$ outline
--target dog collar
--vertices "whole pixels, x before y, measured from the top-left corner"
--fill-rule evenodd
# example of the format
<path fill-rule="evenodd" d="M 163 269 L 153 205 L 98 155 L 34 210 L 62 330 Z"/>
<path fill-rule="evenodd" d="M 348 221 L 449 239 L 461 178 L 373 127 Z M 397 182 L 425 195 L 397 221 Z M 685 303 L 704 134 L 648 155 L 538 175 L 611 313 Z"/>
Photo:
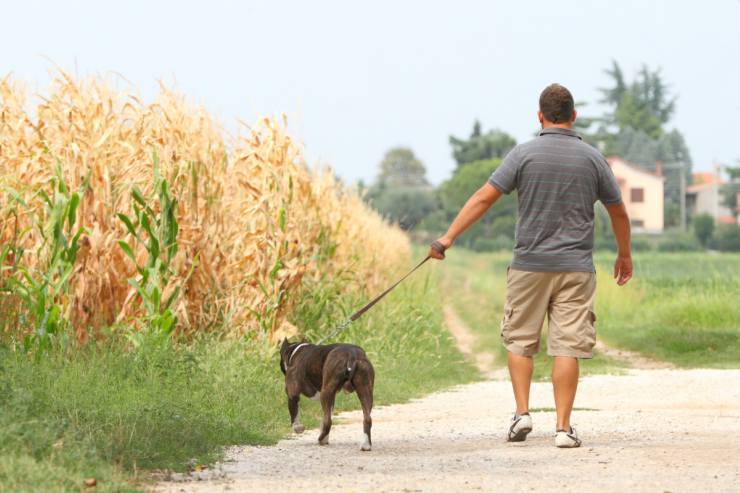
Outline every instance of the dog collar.
<path fill-rule="evenodd" d="M 301 347 L 309 345 L 308 343 L 301 343 L 293 350 L 290 356 L 288 361 L 288 365 L 290 365 L 291 362 L 293 357 L 296 353 Z"/>

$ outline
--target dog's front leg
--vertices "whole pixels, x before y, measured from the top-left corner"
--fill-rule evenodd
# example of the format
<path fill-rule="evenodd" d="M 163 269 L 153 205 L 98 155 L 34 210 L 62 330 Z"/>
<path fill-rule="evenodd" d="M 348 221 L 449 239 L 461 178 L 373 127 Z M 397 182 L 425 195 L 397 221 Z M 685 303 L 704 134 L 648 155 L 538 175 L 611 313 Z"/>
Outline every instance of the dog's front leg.
<path fill-rule="evenodd" d="M 299 401 L 300 395 L 295 396 L 288 396 L 288 405 L 291 421 L 291 425 L 293 432 L 301 434 L 306 428 L 300 423 L 298 419 L 299 411 Z"/>
<path fill-rule="evenodd" d="M 319 445 L 328 445 L 329 441 L 328 437 L 332 423 L 332 416 L 335 399 L 336 391 L 327 389 L 321 391 L 320 398 L 324 415 L 321 427 L 321 430 L 319 438 Z"/>

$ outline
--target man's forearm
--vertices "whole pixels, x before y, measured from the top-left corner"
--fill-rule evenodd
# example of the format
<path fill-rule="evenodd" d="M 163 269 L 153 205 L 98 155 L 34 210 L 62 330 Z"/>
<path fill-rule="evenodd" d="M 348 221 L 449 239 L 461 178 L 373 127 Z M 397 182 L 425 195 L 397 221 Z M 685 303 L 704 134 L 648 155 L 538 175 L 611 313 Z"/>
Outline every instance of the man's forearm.
<path fill-rule="evenodd" d="M 630 244 L 631 236 L 631 231 L 629 218 L 622 204 L 621 207 L 613 209 L 609 209 L 612 226 L 618 247 L 618 254 L 621 256 L 631 256 L 631 250 Z"/>
<path fill-rule="evenodd" d="M 500 195 L 493 187 L 487 185 L 473 194 L 460 211 L 449 227 L 445 236 L 452 242 L 473 224 L 483 216 Z"/>

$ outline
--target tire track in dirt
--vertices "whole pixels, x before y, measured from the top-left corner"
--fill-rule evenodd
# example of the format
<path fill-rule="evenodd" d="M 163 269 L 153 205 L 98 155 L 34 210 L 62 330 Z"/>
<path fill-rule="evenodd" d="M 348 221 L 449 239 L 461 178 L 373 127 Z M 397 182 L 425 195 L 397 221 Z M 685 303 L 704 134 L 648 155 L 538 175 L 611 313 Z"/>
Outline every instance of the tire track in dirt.
<path fill-rule="evenodd" d="M 492 352 L 484 351 L 475 351 L 476 343 L 477 339 L 475 335 L 465 322 L 461 319 L 451 304 L 445 304 L 443 308 L 444 323 L 447 328 L 454 338 L 458 348 L 466 357 L 474 363 L 482 375 L 490 379 L 503 379 L 507 378 L 507 374 L 506 370 L 496 366 L 496 357 Z"/>
<path fill-rule="evenodd" d="M 597 339 L 595 350 L 606 356 L 627 364 L 634 369 L 674 369 L 677 367 L 669 362 L 653 359 L 636 352 L 617 348 L 606 345 L 603 341 Z"/>

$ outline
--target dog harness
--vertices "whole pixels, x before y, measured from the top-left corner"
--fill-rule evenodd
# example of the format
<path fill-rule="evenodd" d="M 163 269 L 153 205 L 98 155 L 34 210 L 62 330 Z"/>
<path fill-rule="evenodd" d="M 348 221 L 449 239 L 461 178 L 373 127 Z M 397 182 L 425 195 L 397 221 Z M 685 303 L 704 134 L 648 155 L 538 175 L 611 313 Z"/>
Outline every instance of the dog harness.
<path fill-rule="evenodd" d="M 288 362 L 288 366 L 289 366 L 292 360 L 292 358 L 300 348 L 304 346 L 309 345 L 309 343 L 300 343 L 291 353 Z"/>

